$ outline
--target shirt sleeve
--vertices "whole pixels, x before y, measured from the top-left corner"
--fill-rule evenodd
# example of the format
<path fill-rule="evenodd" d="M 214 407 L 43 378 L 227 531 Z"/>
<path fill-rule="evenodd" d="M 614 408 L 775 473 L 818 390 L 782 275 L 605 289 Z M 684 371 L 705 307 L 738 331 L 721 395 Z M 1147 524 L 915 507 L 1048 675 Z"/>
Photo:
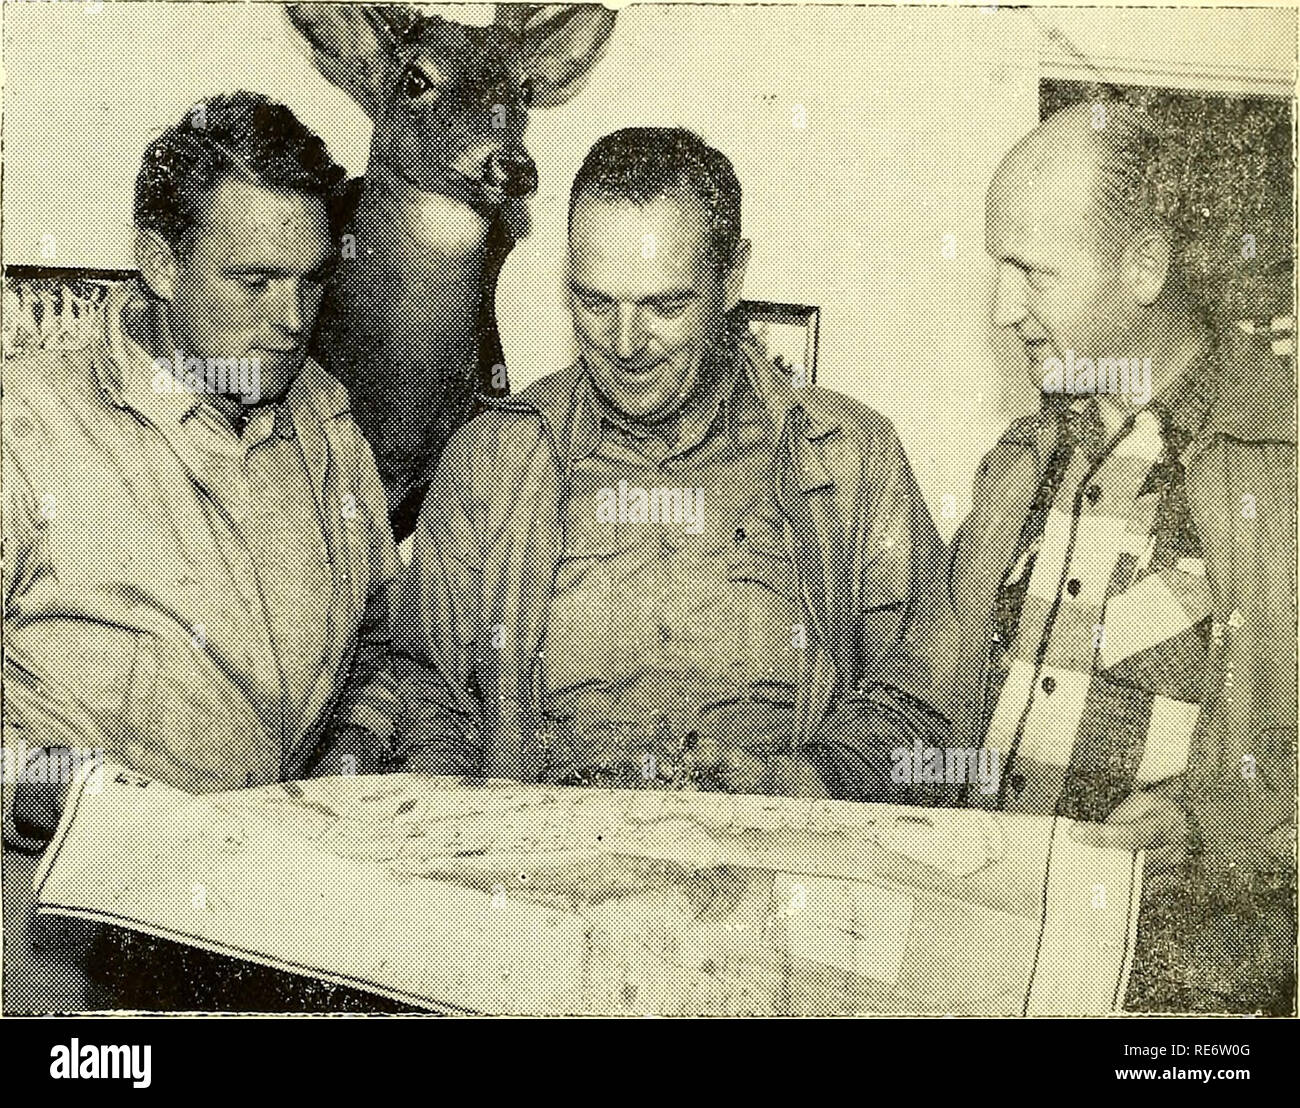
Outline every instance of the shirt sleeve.
<path fill-rule="evenodd" d="M 952 742 L 951 723 L 941 709 L 945 699 L 921 645 L 941 636 L 947 612 L 942 598 L 946 551 L 895 430 L 874 412 L 863 434 L 862 466 L 854 509 L 852 588 L 855 630 L 853 645 L 857 668 L 826 719 L 815 756 L 836 797 L 851 800 L 930 805 L 955 802 L 937 791 L 893 779 L 900 749 L 910 753 L 918 740 L 925 747 L 946 748 Z"/>
<path fill-rule="evenodd" d="M 403 707 L 393 663 L 390 629 L 390 607 L 398 579 L 400 564 L 387 511 L 387 500 L 370 449 L 357 433 L 359 480 L 358 512 L 364 515 L 369 531 L 370 586 L 358 635 L 357 647 L 325 743 L 355 757 L 366 771 L 378 768 L 377 764 L 390 750 L 401 727 Z M 370 741 L 357 743 L 357 731 L 370 737 Z"/>
<path fill-rule="evenodd" d="M 28 439 L 32 433 L 30 423 L 12 399 L 7 402 L 11 407 L 4 420 L 3 453 L 3 495 L 2 510 L 3 592 L 7 607 L 30 580 L 32 565 L 37 552 L 38 536 L 39 504 L 23 465 L 19 450 L 19 441 Z"/>
<path fill-rule="evenodd" d="M 473 509 L 472 476 L 476 456 L 481 456 L 474 421 L 462 428 L 447 445 L 432 481 L 414 533 L 412 560 L 402 573 L 393 620 L 396 669 L 407 707 L 407 728 L 398 745 L 399 766 L 407 771 L 451 775 L 473 775 L 479 773 L 484 755 L 481 699 L 474 686 L 469 645 L 472 639 L 467 609 L 480 597 L 483 524 Z"/>
<path fill-rule="evenodd" d="M 84 710 L 50 682 L 40 680 L 33 664 L 8 626 L 3 637 L 3 677 L 0 692 L 5 774 L 3 785 L 3 836 L 5 845 L 28 851 L 44 849 L 45 839 L 30 839 L 18 833 L 13 821 L 14 793 L 26 776 L 27 765 L 48 750 L 63 749 L 69 757 L 86 755 L 107 745 Z M 49 449 L 39 440 L 33 419 L 18 399 L 10 397 L 6 402 L 3 442 L 3 519 L 3 596 L 7 619 L 38 574 L 42 552 L 40 504 L 22 461 L 23 450 Z"/>

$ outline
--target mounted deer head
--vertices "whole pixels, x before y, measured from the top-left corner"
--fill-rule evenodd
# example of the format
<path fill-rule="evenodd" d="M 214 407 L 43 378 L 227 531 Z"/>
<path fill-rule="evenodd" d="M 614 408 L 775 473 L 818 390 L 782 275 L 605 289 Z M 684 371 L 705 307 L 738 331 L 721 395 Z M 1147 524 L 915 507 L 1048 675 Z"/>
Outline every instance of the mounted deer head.
<path fill-rule="evenodd" d="M 347 198 L 354 205 L 337 274 L 326 294 L 313 343 L 313 353 L 350 391 L 353 414 L 375 452 L 398 538 L 411 529 L 427 480 L 448 437 L 473 414 L 479 393 L 506 389 L 495 315 L 495 287 L 501 266 L 527 222 L 521 201 L 537 189 L 537 168 L 522 143 L 530 108 L 555 106 L 573 95 L 610 35 L 615 15 L 596 5 L 498 5 L 487 25 L 467 25 L 433 13 L 466 5 L 401 6 L 346 4 L 290 4 L 288 18 L 310 44 L 317 69 L 359 103 L 375 122 L 368 171 Z"/>
<path fill-rule="evenodd" d="M 536 189 L 536 169 L 522 142 L 529 106 L 555 107 L 573 94 L 610 35 L 615 14 L 595 5 L 498 5 L 493 22 L 485 26 L 466 25 L 431 13 L 449 6 L 290 4 L 287 15 L 311 45 L 318 70 L 355 99 L 375 122 L 369 173 L 380 167 L 420 189 L 450 195 L 486 216 L 507 201 L 528 196 Z"/>

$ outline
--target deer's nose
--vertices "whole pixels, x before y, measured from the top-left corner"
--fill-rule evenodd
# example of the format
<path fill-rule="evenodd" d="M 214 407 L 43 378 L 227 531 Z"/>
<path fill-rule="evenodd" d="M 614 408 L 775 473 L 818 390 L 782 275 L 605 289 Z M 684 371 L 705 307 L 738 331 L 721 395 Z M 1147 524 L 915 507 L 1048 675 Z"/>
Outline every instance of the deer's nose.
<path fill-rule="evenodd" d="M 490 156 L 485 167 L 485 183 L 502 190 L 504 195 L 511 198 L 522 198 L 530 195 L 537 190 L 538 179 L 536 166 L 531 156 L 521 151 L 499 151 Z"/>

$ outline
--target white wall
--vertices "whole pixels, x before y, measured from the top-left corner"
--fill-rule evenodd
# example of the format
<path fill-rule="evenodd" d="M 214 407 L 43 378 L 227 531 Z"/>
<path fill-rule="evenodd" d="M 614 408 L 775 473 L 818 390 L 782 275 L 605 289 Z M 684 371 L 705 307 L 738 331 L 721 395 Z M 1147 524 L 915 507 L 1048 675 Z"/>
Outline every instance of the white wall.
<path fill-rule="evenodd" d="M 502 278 L 499 304 L 529 303 L 528 317 L 502 312 L 503 335 L 512 371 L 552 368 L 569 357 L 569 335 L 560 302 L 564 191 L 594 138 L 633 123 L 686 124 L 733 157 L 745 192 L 744 219 L 754 247 L 746 293 L 750 298 L 816 304 L 822 308 L 818 383 L 860 397 L 894 419 L 937 516 L 943 494 L 951 493 L 962 513 L 975 461 L 1005 420 L 986 323 L 987 269 L 983 253 L 984 190 L 1000 156 L 1037 119 L 1036 55 L 1010 30 L 1017 13 L 877 8 L 703 8 L 624 9 L 613 47 L 582 96 L 554 112 L 536 116 L 534 142 L 544 185 L 534 235 L 518 247 Z M 954 235 L 955 258 L 942 257 L 943 235 Z M 807 128 L 792 126 L 797 104 L 806 110 Z"/>
<path fill-rule="evenodd" d="M 580 95 L 559 110 L 535 113 L 528 136 L 543 182 L 532 206 L 534 231 L 514 252 L 500 281 L 499 312 L 512 377 L 523 384 L 569 358 L 569 331 L 560 296 L 566 192 L 571 176 L 594 138 L 625 124 L 680 123 L 694 128 L 733 157 L 745 190 L 744 218 L 755 248 L 746 293 L 750 298 L 818 304 L 823 309 L 819 382 L 870 402 L 895 421 L 937 517 L 946 494 L 964 515 L 974 465 L 1024 396 L 1004 385 L 1006 349 L 995 353 L 986 321 L 989 287 L 982 226 L 985 187 L 1001 155 L 1037 121 L 1037 78 L 1069 71 L 1059 44 L 1042 29 L 1059 26 L 1123 80 L 1212 77 L 1222 83 L 1294 80 L 1295 12 L 1159 10 L 1137 13 L 922 8 L 637 6 L 623 9 L 607 54 Z M 355 172 L 364 169 L 370 125 L 362 112 L 318 75 L 275 4 L 108 3 L 94 15 L 79 3 L 5 4 L 4 248 L 7 261 L 41 264 L 41 235 L 54 234 L 59 264 L 129 268 L 130 193 L 140 153 L 148 140 L 204 94 L 243 86 L 281 98 L 329 141 L 336 157 Z M 791 125 L 796 104 L 806 109 L 806 129 Z M 941 255 L 945 234 L 954 236 L 955 258 Z"/>

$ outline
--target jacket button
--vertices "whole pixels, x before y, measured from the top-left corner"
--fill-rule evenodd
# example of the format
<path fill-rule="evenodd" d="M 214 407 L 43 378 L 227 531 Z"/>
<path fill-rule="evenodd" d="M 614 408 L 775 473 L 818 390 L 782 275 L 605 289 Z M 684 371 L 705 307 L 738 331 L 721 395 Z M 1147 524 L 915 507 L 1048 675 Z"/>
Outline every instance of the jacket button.
<path fill-rule="evenodd" d="M 1050 694 L 1056 689 L 1056 680 L 1050 676 L 1046 676 L 1042 679 L 1041 686 L 1045 693 Z"/>
<path fill-rule="evenodd" d="M 1067 582 L 1066 590 L 1071 597 L 1077 597 L 1081 589 L 1081 582 L 1077 579 L 1072 579 Z"/>
<path fill-rule="evenodd" d="M 1092 484 L 1087 489 L 1085 495 L 1090 504 L 1095 506 L 1101 498 L 1102 492 L 1101 487 L 1096 484 Z"/>

